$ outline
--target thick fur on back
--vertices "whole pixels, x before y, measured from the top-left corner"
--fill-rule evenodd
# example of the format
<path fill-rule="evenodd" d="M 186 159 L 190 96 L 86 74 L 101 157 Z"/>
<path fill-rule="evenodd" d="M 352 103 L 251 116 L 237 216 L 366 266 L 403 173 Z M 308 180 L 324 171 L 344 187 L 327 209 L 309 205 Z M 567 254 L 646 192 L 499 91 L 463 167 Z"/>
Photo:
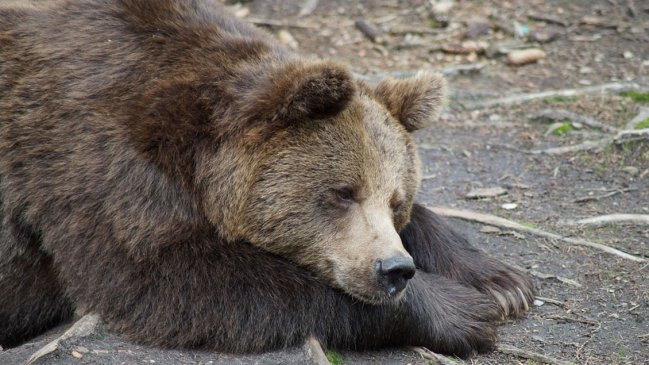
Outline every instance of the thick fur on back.
<path fill-rule="evenodd" d="M 304 117 L 326 118 L 344 109 L 354 90 L 345 69 L 332 64 L 324 74 L 309 78 L 315 71 L 300 57 L 280 48 L 267 34 L 227 15 L 216 1 L 90 0 L 53 2 L 40 6 L 0 6 L 0 183 L 2 214 L 0 257 L 0 345 L 12 345 L 29 338 L 78 311 L 99 313 L 112 329 L 139 343 L 172 347 L 197 347 L 229 352 L 263 351 L 296 344 L 314 334 L 327 346 L 358 348 L 392 345 L 424 345 L 438 351 L 463 355 L 487 350 L 493 345 L 498 307 L 477 285 L 488 279 L 463 279 L 439 258 L 433 257 L 436 247 L 450 247 L 447 255 L 464 256 L 444 239 L 457 240 L 464 249 L 465 242 L 452 235 L 438 238 L 433 231 L 446 224 L 418 210 L 401 237 L 420 269 L 411 281 L 403 300 L 387 305 L 368 306 L 329 286 L 307 270 L 244 242 L 229 242 L 213 223 L 215 216 L 226 215 L 238 201 L 224 198 L 223 211 L 206 213 L 203 204 L 211 198 L 200 183 L 199 155 L 217 150 L 235 137 L 245 145 L 257 145 L 266 140 L 268 131 Z M 530 293 L 532 285 L 515 275 L 502 291 L 521 286 Z M 407 129 L 415 129 L 419 124 L 409 113 Z M 218 161 L 226 172 L 233 161 Z M 404 106 L 391 105 L 391 112 L 398 113 Z M 483 276 L 498 270 L 481 270 Z"/>

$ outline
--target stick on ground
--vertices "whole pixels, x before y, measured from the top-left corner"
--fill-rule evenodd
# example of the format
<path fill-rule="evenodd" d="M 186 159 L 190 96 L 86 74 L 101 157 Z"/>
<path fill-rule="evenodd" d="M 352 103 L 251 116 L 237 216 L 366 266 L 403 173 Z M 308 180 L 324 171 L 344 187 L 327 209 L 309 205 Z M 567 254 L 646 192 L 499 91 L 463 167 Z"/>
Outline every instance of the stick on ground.
<path fill-rule="evenodd" d="M 456 209 L 440 207 L 429 207 L 434 213 L 447 217 L 457 218 L 511 229 L 530 233 L 539 236 L 562 241 L 572 244 L 590 247 L 618 256 L 622 258 L 638 262 L 647 262 L 645 258 L 623 252 L 617 249 L 601 244 L 588 241 L 583 239 L 566 237 L 553 233 L 544 231 L 536 228 L 528 227 L 501 217 L 488 214 Z"/>
<path fill-rule="evenodd" d="M 436 364 L 445 365 L 460 365 L 461 363 L 455 361 L 443 355 L 435 353 L 424 347 L 412 346 L 410 349 L 416 352 L 422 356 L 426 360 L 434 361 Z"/>
<path fill-rule="evenodd" d="M 638 84 L 630 82 L 624 83 L 613 82 L 599 85 L 590 86 L 582 88 L 557 90 L 553 90 L 534 93 L 518 94 L 495 99 L 491 99 L 473 102 L 468 102 L 464 103 L 465 109 L 475 109 L 506 105 L 513 105 L 536 100 L 554 97 L 572 97 L 580 95 L 601 93 L 608 92 L 621 92 L 641 88 Z"/>
<path fill-rule="evenodd" d="M 497 351 L 505 354 L 512 355 L 539 362 L 554 365 L 574 365 L 574 363 L 556 359 L 545 355 L 536 353 L 529 351 L 520 349 L 510 345 L 502 344 L 498 344 Z"/>
<path fill-rule="evenodd" d="M 595 225 L 595 226 L 608 224 L 615 223 L 626 223 L 642 225 L 649 225 L 649 215 L 637 214 L 611 214 L 609 215 L 604 215 L 587 218 L 572 222 L 569 222 L 570 225 Z"/>
<path fill-rule="evenodd" d="M 540 119 L 546 119 L 554 121 L 560 121 L 571 120 L 569 121 L 580 123 L 592 128 L 600 129 L 608 132 L 615 133 L 619 130 L 617 128 L 613 127 L 587 116 L 578 114 L 567 110 L 561 109 L 545 109 L 533 117 Z M 628 129 L 633 129 L 631 128 L 625 128 Z"/>

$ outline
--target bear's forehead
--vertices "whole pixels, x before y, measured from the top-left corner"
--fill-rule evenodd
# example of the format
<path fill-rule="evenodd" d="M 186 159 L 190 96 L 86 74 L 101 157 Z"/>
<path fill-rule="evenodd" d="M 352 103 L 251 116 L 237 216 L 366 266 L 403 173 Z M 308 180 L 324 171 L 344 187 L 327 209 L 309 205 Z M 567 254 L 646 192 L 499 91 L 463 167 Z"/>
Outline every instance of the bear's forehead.
<path fill-rule="evenodd" d="M 362 97 L 355 101 L 335 120 L 310 137 L 312 149 L 320 166 L 325 167 L 332 173 L 342 172 L 353 175 L 367 188 L 374 190 L 393 190 L 399 186 L 403 178 L 412 168 L 413 162 L 410 150 L 411 138 L 405 130 L 387 111 L 384 107 L 368 97 Z M 310 143 L 305 140 L 305 146 Z"/>

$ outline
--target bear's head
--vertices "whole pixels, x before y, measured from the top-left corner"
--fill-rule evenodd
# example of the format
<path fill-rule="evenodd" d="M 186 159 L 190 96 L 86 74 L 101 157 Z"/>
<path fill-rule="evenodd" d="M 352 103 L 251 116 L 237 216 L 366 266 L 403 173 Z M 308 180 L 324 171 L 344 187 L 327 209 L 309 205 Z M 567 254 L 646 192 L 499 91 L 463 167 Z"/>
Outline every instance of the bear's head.
<path fill-rule="evenodd" d="M 198 144 L 193 159 L 194 181 L 200 196 L 202 210 L 224 239 L 234 244 L 239 241 L 248 242 L 264 250 L 287 258 L 319 275 L 332 285 L 365 302 L 379 303 L 397 300 L 416 271 L 413 260 L 401 243 L 399 232 L 407 224 L 420 179 L 420 164 L 411 132 L 428 126 L 443 103 L 445 83 L 439 74 L 423 72 L 410 79 L 384 81 L 372 88 L 354 79 L 346 69 L 333 63 L 313 61 L 279 62 L 239 73 L 220 92 L 220 104 L 209 111 L 211 137 Z M 190 90 L 187 99 L 204 100 Z"/>

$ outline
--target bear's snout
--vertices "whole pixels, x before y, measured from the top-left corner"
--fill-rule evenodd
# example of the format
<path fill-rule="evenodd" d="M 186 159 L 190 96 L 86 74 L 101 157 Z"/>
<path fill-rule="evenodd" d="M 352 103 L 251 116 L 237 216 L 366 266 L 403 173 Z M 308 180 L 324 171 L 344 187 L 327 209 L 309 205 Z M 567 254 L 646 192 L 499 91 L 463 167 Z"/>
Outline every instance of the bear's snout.
<path fill-rule="evenodd" d="M 376 271 L 379 282 L 385 291 L 390 297 L 394 297 L 405 289 L 409 280 L 414 276 L 416 270 L 413 260 L 410 256 L 399 255 L 383 260 L 378 260 L 376 264 Z"/>

